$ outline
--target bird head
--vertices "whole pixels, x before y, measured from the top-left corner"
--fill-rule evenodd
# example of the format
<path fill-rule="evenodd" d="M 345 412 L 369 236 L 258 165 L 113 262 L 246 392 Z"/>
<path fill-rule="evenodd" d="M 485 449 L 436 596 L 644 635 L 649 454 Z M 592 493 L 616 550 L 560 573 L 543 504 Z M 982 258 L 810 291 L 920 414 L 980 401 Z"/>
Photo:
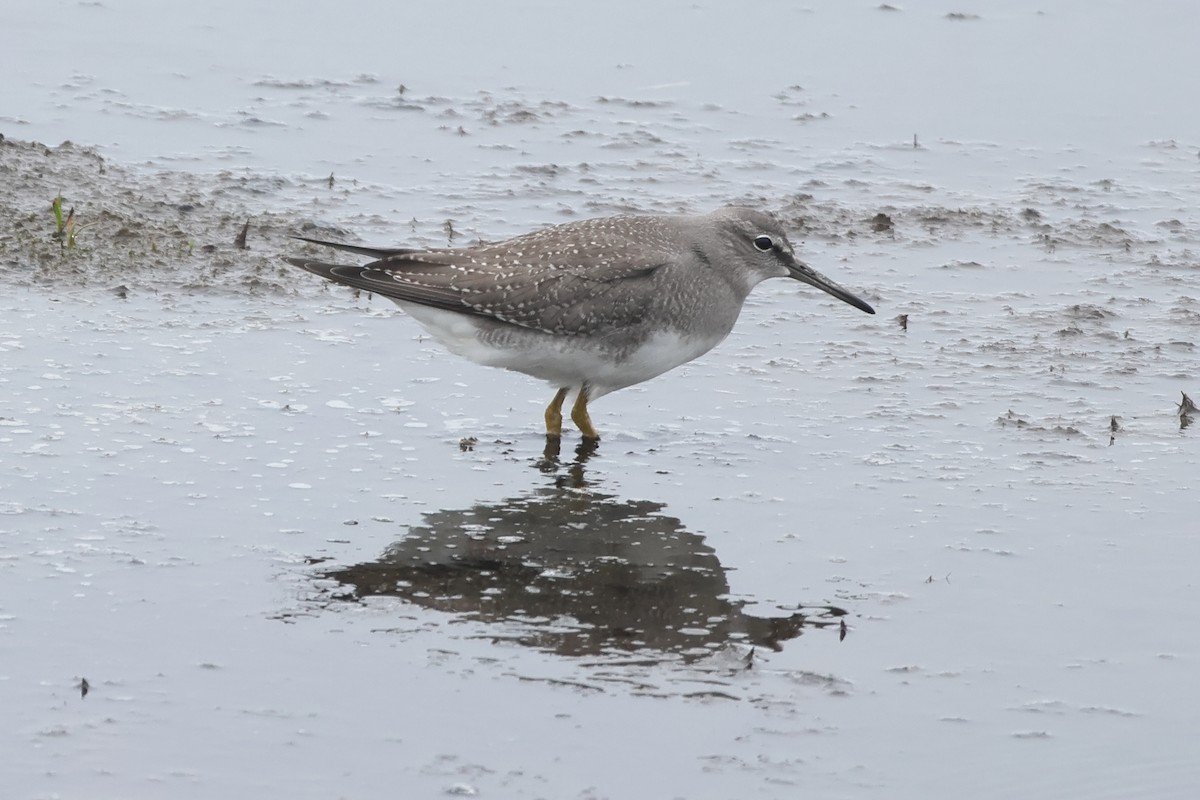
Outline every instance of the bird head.
<path fill-rule="evenodd" d="M 726 207 L 710 215 L 718 220 L 723 239 L 722 246 L 732 248 L 735 252 L 729 262 L 741 270 L 749 288 L 770 277 L 789 277 L 811 285 L 869 314 L 875 314 L 874 309 L 862 299 L 798 259 L 782 225 L 773 215 L 743 207 Z"/>

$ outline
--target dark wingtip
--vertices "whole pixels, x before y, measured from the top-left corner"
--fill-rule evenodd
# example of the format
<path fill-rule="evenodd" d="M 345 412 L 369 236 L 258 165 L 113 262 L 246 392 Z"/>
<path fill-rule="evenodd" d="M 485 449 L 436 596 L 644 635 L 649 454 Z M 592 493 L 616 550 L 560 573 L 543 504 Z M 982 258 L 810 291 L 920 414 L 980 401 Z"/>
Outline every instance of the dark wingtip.
<path fill-rule="evenodd" d="M 411 248 L 377 248 L 318 239 L 296 234 L 290 234 L 291 238 L 314 245 L 328 247 L 333 249 L 365 256 L 376 259 L 385 260 L 391 257 L 403 255 L 419 251 Z"/>
<path fill-rule="evenodd" d="M 327 240 L 318 239 L 296 234 L 290 234 L 289 238 L 317 245 L 336 247 L 341 243 L 332 242 Z"/>

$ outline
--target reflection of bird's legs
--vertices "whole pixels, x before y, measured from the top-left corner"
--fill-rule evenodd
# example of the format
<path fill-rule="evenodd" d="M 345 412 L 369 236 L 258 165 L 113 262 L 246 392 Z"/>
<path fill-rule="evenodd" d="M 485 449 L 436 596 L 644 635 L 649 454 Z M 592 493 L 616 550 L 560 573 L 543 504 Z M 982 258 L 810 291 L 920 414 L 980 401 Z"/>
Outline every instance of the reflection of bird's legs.
<path fill-rule="evenodd" d="M 588 388 L 585 383 L 579 390 L 571 412 L 571 418 L 578 428 L 585 439 L 596 440 L 600 438 L 592 423 L 587 409 L 588 395 Z"/>
<path fill-rule="evenodd" d="M 564 387 L 557 392 L 552 401 L 546 409 L 545 413 L 546 435 L 551 438 L 557 438 L 561 437 L 561 433 L 563 418 L 561 411 L 563 404 L 569 389 Z"/>

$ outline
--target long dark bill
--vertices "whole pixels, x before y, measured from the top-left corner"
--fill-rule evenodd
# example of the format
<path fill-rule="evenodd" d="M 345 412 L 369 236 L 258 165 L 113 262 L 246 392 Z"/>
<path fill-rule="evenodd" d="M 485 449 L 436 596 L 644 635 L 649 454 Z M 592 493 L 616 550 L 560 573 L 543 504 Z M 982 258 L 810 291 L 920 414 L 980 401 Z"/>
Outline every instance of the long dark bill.
<path fill-rule="evenodd" d="M 805 264 L 794 259 L 788 267 L 790 277 L 818 288 L 843 301 L 869 314 L 875 314 L 874 310 L 868 303 L 841 286 Z"/>

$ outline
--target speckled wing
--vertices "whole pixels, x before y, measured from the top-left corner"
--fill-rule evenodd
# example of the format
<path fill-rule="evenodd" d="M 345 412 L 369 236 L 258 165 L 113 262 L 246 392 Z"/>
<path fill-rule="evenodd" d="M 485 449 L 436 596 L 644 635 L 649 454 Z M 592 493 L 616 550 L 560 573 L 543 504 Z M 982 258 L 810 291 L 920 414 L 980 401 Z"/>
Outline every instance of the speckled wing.
<path fill-rule="evenodd" d="M 612 218 L 603 226 L 576 223 L 489 245 L 463 249 L 407 250 L 386 251 L 355 247 L 353 251 L 384 257 L 363 266 L 336 265 L 297 258 L 288 261 L 328 279 L 391 298 L 485 318 L 557 335 L 596 335 L 641 320 L 654 293 L 645 290 L 645 283 L 672 259 L 661 237 L 631 245 L 629 237 L 615 234 Z"/>

